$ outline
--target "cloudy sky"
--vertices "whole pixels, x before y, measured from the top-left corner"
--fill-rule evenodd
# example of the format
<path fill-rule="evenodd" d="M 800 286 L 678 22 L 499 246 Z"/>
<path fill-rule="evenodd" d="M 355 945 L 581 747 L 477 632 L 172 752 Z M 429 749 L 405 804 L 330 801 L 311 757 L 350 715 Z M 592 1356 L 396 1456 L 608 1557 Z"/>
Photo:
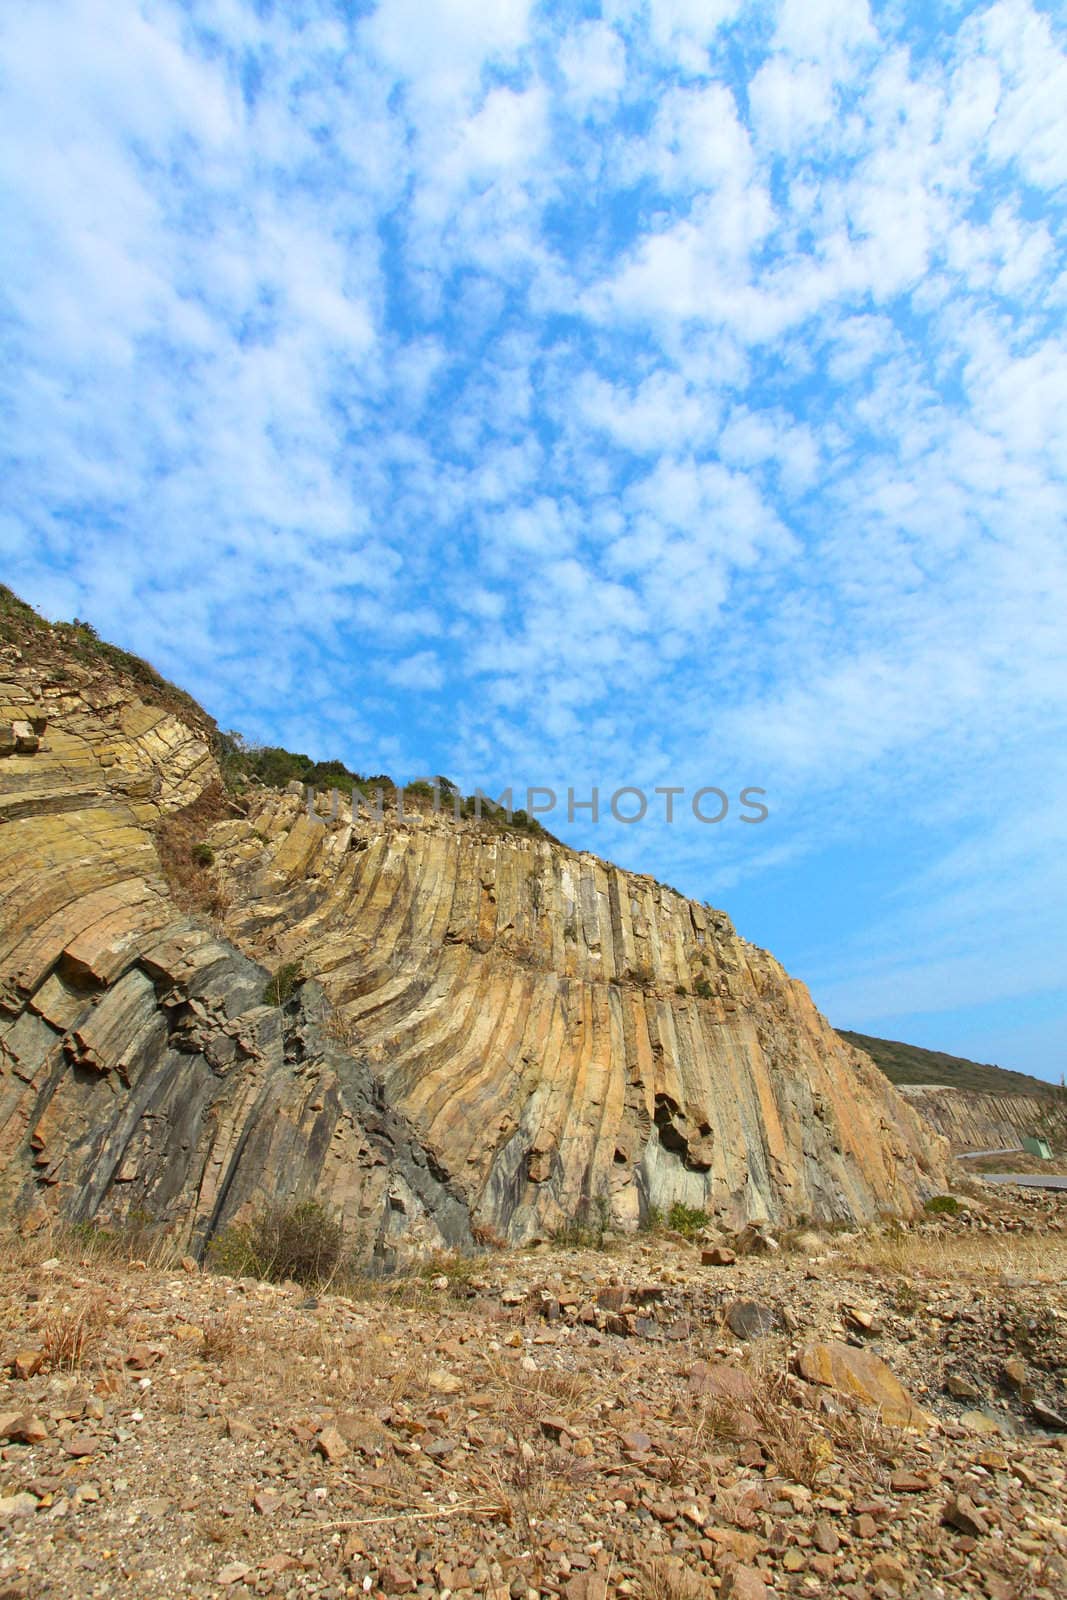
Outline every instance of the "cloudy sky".
<path fill-rule="evenodd" d="M 6 0 L 0 12 L 0 545 L 4 579 L 51 617 L 83 616 L 196 692 L 223 725 L 373 772 L 447 773 L 468 787 L 555 786 L 554 832 L 728 909 L 745 935 L 779 954 L 836 1022 L 1058 1077 L 1067 1067 L 1067 271 L 1067 31 L 1052 5 L 911 0 L 275 0 Z M 566 820 L 566 788 L 583 797 L 637 785 L 654 799 L 641 824 Z M 733 801 L 721 824 L 697 823 L 687 796 L 715 784 Z M 746 825 L 736 798 L 746 784 L 767 790 L 768 820 Z M 668 826 L 656 785 L 686 789 Z"/>

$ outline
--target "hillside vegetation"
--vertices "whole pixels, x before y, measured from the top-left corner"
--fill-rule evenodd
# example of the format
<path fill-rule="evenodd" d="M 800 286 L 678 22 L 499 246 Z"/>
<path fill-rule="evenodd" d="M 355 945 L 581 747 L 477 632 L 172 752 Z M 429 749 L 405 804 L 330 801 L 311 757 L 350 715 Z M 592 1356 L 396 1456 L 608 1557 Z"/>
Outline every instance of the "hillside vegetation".
<path fill-rule="evenodd" d="M 867 1053 L 883 1073 L 893 1082 L 899 1084 L 938 1084 L 1002 1095 L 1053 1096 L 1061 1092 L 1058 1086 L 1029 1075 L 892 1040 L 878 1038 L 838 1028 L 839 1035 L 849 1043 Z"/>

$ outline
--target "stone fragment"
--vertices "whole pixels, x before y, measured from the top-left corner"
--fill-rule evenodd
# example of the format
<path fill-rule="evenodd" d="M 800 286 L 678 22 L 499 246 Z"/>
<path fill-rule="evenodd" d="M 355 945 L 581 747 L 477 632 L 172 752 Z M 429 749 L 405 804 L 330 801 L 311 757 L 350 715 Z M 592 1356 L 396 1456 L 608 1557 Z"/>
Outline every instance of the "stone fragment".
<path fill-rule="evenodd" d="M 973 1432 L 983 1435 L 1000 1435 L 1004 1431 L 1001 1422 L 994 1416 L 986 1411 L 978 1410 L 967 1410 L 960 1415 L 960 1423 L 965 1426 Z"/>
<path fill-rule="evenodd" d="M 408 1594 L 417 1586 L 414 1578 L 408 1571 L 396 1564 L 390 1564 L 385 1567 L 381 1574 L 379 1581 L 382 1591 L 387 1594 Z"/>
<path fill-rule="evenodd" d="M 812 1531 L 812 1539 L 818 1550 L 828 1555 L 833 1555 L 839 1550 L 841 1541 L 840 1537 L 830 1520 L 826 1518 L 820 1518 L 816 1522 Z"/>
<path fill-rule="evenodd" d="M 225 1564 L 219 1571 L 217 1575 L 217 1581 L 225 1587 L 229 1587 L 241 1581 L 250 1575 L 252 1569 L 247 1563 L 237 1560 Z"/>
<path fill-rule="evenodd" d="M 899 1493 L 916 1493 L 923 1492 L 929 1488 L 929 1483 L 926 1478 L 903 1469 L 896 1469 L 890 1475 L 890 1486 L 893 1491 Z"/>
<path fill-rule="evenodd" d="M 797 1358 L 797 1369 L 807 1381 L 824 1386 L 876 1409 L 884 1422 L 891 1426 L 925 1428 L 927 1420 L 915 1405 L 907 1391 L 884 1362 L 868 1350 L 831 1341 L 811 1343 L 801 1349 Z"/>
<path fill-rule="evenodd" d="M 464 1381 L 454 1374 L 444 1369 L 435 1369 L 430 1372 L 427 1379 L 427 1386 L 433 1392 L 446 1395 L 459 1393 L 464 1389 Z"/>
<path fill-rule="evenodd" d="M 63 1441 L 63 1448 L 65 1453 L 72 1458 L 81 1459 L 97 1454 L 102 1442 L 93 1435 L 79 1433 L 70 1436 Z"/>
<path fill-rule="evenodd" d="M 946 1380 L 945 1386 L 947 1391 L 956 1398 L 971 1400 L 977 1400 L 981 1398 L 982 1392 L 976 1384 L 964 1375 L 956 1374 L 950 1374 Z"/>
<path fill-rule="evenodd" d="M 11 1495 L 0 1497 L 0 1521 L 11 1521 L 31 1515 L 36 1512 L 38 1505 L 38 1499 L 30 1492 L 21 1491 Z"/>
<path fill-rule="evenodd" d="M 702 1250 L 701 1257 L 702 1266 L 727 1266 L 735 1264 L 737 1260 L 736 1252 L 726 1246 L 715 1246 Z"/>
<path fill-rule="evenodd" d="M 990 1531 L 988 1523 L 982 1512 L 966 1494 L 958 1494 L 949 1500 L 943 1508 L 942 1521 L 974 1539 L 982 1537 Z"/>
<path fill-rule="evenodd" d="M 907 1567 L 897 1558 L 887 1553 L 880 1553 L 874 1557 L 868 1570 L 869 1579 L 876 1584 L 884 1584 L 898 1592 L 902 1592 L 910 1585 L 910 1574 Z"/>
<path fill-rule="evenodd" d="M 336 1427 L 331 1425 L 324 1428 L 318 1435 L 316 1441 L 316 1449 L 331 1464 L 344 1458 L 349 1452 L 349 1446 Z"/>
<path fill-rule="evenodd" d="M 15 1377 L 25 1381 L 31 1379 L 40 1371 L 45 1359 L 44 1352 L 38 1349 L 23 1349 L 16 1354 L 13 1363 L 13 1372 Z"/>
<path fill-rule="evenodd" d="M 1002 1369 L 1002 1378 L 1006 1385 L 1017 1390 L 1025 1386 L 1028 1380 L 1028 1373 L 1025 1364 L 1020 1358 L 1013 1356 L 1004 1362 Z"/>
<path fill-rule="evenodd" d="M 42 1443 L 49 1438 L 49 1431 L 45 1423 L 35 1416 L 24 1413 L 10 1413 L 0 1417 L 0 1439 L 31 1445 Z"/>
<path fill-rule="evenodd" d="M 745 1341 L 751 1341 L 765 1336 L 774 1330 L 777 1320 L 775 1310 L 765 1303 L 753 1300 L 735 1300 L 725 1308 L 725 1321 L 736 1337 Z"/>
<path fill-rule="evenodd" d="M 720 1600 L 767 1600 L 769 1592 L 765 1583 L 757 1570 L 750 1567 L 738 1565 L 728 1570 L 724 1576 L 719 1592 Z"/>

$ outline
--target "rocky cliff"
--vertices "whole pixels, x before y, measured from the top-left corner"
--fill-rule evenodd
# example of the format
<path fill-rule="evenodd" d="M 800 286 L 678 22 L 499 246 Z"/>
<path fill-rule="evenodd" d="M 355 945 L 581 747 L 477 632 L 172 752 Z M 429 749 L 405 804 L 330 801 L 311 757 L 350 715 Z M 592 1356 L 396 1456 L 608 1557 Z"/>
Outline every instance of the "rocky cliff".
<path fill-rule="evenodd" d="M 22 638 L 9 627 L 0 663 L 0 1195 L 24 1217 L 145 1217 L 169 1224 L 196 1249 L 230 1219 L 257 1202 L 314 1195 L 342 1215 L 352 1235 L 380 1255 L 442 1242 L 462 1244 L 481 1226 L 519 1241 L 578 1217 L 633 1228 L 649 1209 L 683 1201 L 738 1225 L 753 1218 L 869 1218 L 881 1209 L 907 1213 L 943 1184 L 943 1147 L 866 1058 L 841 1041 L 773 957 L 738 938 L 726 917 L 657 883 L 543 839 L 481 823 L 427 815 L 353 818 L 344 798 L 335 817 L 311 817 L 299 795 L 260 789 L 227 801 L 213 753 L 212 725 L 194 706 L 107 657 L 73 649 L 71 634 L 35 623 Z M 266 999 L 271 973 L 296 962 L 307 979 L 282 1006 Z"/>
<path fill-rule="evenodd" d="M 933 1084 L 901 1086 L 901 1091 L 926 1122 L 946 1139 L 954 1153 L 1020 1148 L 1023 1136 L 1044 1138 L 1057 1150 L 1067 1149 L 1067 1099 L 1050 1095 L 996 1094 Z"/>

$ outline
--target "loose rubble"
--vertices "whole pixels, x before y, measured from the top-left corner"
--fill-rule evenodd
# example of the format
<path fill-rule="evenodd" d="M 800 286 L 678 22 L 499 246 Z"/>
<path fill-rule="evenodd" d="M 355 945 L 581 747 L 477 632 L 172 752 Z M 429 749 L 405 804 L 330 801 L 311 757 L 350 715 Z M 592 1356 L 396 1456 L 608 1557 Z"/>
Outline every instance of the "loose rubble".
<path fill-rule="evenodd" d="M 0 1593 L 12 1600 L 74 1596 L 492 1596 L 495 1600 L 716 1595 L 729 1600 L 778 1595 L 1052 1600 L 1067 1585 L 1067 1435 L 1047 1420 L 1065 1409 L 1067 1242 L 1055 1218 L 1024 1236 L 959 1224 L 883 1239 L 805 1235 L 805 1245 L 704 1265 L 705 1244 L 669 1237 L 574 1252 L 546 1242 L 524 1252 L 437 1258 L 419 1279 L 351 1284 L 345 1294 L 125 1263 L 11 1242 L 0 1275 Z"/>

